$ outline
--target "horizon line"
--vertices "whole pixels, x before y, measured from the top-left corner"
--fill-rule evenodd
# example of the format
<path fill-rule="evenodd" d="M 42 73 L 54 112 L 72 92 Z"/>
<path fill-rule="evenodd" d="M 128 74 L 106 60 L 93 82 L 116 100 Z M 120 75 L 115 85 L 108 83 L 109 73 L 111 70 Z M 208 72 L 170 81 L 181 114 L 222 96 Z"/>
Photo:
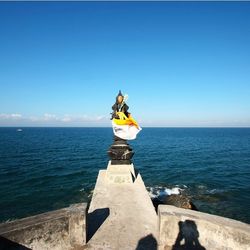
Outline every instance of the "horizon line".
<path fill-rule="evenodd" d="M 3 128 L 111 128 L 112 130 L 112 126 L 1 126 L 0 124 L 0 129 Z M 141 128 L 250 128 L 250 126 L 144 126 Z"/>

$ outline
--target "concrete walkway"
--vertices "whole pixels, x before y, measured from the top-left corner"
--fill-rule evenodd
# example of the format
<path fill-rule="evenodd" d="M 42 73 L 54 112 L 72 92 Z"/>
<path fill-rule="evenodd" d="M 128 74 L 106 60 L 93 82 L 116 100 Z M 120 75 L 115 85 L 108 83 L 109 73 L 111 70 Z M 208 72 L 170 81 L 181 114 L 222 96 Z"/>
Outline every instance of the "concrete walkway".
<path fill-rule="evenodd" d="M 133 164 L 129 165 L 112 165 L 109 163 L 107 170 L 100 170 L 88 212 L 87 222 L 88 226 L 87 239 L 88 237 L 87 249 L 111 249 L 118 250 L 147 249 L 153 250 L 157 248 L 158 228 L 157 219 L 157 215 L 154 208 L 144 184 L 140 174 L 136 175 L 134 169 Z"/>

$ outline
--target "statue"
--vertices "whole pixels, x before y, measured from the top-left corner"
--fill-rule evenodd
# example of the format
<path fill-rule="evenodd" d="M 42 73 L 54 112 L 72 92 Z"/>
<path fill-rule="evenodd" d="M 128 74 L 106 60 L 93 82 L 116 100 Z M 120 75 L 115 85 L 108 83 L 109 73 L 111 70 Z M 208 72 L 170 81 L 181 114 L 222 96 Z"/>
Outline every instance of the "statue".
<path fill-rule="evenodd" d="M 119 116 L 116 114 L 119 112 L 123 112 L 127 117 L 131 114 L 128 113 L 129 106 L 124 102 L 126 101 L 128 96 L 127 95 L 123 96 L 121 92 L 121 90 L 120 90 L 116 98 L 116 102 L 115 103 L 112 107 L 113 113 L 110 114 L 112 114 L 112 118 L 111 119 L 115 118 L 118 119 L 119 119 Z"/>
<path fill-rule="evenodd" d="M 131 164 L 131 159 L 134 153 L 129 145 L 128 146 L 127 140 L 131 140 L 135 139 L 137 134 L 139 133 L 141 129 L 130 113 L 128 112 L 129 106 L 125 103 L 129 96 L 125 95 L 124 97 L 120 90 L 117 96 L 115 104 L 112 107 L 113 112 L 111 113 L 111 117 L 114 136 L 114 141 L 113 145 L 109 149 L 108 153 L 111 159 L 111 164 L 115 165 L 124 164 Z"/>

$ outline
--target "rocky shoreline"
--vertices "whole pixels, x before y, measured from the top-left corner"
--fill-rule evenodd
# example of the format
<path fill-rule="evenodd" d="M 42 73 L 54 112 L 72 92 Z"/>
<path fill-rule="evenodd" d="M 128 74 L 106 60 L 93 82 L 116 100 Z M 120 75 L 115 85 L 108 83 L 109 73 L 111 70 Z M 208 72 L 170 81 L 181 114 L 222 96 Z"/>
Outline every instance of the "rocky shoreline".
<path fill-rule="evenodd" d="M 157 197 L 151 198 L 151 199 L 156 210 L 157 210 L 158 206 L 161 205 L 171 205 L 180 208 L 188 209 L 192 210 L 199 211 L 195 205 L 191 200 L 190 198 L 185 195 L 181 194 L 170 194 L 172 195 L 165 196 L 164 199 L 161 199 Z"/>

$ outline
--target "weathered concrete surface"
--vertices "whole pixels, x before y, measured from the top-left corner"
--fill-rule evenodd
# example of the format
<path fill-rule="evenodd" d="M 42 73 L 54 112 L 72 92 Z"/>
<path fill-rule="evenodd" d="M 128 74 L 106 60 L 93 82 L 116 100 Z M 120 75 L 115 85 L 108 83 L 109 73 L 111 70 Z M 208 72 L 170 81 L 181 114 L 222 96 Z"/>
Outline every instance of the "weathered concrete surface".
<path fill-rule="evenodd" d="M 137 249 L 148 249 L 152 250 L 157 249 L 158 228 L 157 215 L 154 208 L 144 184 L 140 175 L 135 176 L 133 165 L 120 165 L 112 166 L 109 162 L 108 170 L 100 170 L 88 212 L 88 237 L 87 248 L 90 249 L 128 250 Z"/>
<path fill-rule="evenodd" d="M 113 165 L 109 162 L 106 173 L 106 180 L 110 183 L 117 183 L 121 184 L 122 183 L 133 183 L 135 179 L 135 172 L 133 164 L 125 165 Z"/>
<path fill-rule="evenodd" d="M 13 221 L 0 224 L 0 249 L 30 249 L 37 250 L 52 249 L 57 250 L 66 249 L 78 249 L 84 246 L 86 242 L 86 210 L 87 204 L 85 203 L 71 205 L 70 207 L 57 210 Z"/>
<path fill-rule="evenodd" d="M 163 249 L 165 250 L 170 249 L 177 250 L 181 249 L 218 250 L 250 250 L 250 225 L 234 220 L 222 217 L 196 211 L 183 209 L 168 205 L 159 205 L 158 209 L 159 223 L 159 250 Z"/>

